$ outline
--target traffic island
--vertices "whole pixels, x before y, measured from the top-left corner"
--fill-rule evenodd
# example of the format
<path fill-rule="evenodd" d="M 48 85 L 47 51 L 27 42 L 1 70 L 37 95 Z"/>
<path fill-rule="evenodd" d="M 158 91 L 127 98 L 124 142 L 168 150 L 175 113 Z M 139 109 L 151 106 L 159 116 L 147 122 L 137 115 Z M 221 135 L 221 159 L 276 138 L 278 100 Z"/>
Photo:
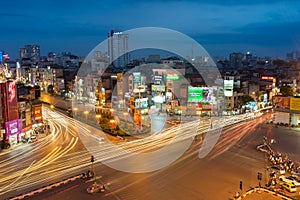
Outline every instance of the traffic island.
<path fill-rule="evenodd" d="M 272 197 L 272 195 L 275 199 L 275 197 L 280 198 L 286 200 L 293 200 L 294 198 L 286 196 L 285 194 L 282 194 L 272 190 L 266 188 L 260 187 L 255 187 L 250 189 L 243 194 L 238 197 L 234 197 L 233 199 L 239 200 L 244 199 L 246 199 L 250 200 L 255 199 L 255 193 L 259 194 L 267 199 L 269 198 L 267 197 Z"/>

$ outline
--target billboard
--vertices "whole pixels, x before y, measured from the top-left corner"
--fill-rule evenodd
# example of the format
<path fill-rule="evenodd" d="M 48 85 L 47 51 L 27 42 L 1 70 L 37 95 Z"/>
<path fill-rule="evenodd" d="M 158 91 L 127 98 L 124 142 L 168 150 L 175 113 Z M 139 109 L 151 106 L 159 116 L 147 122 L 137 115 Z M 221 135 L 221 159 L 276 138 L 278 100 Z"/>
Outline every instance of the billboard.
<path fill-rule="evenodd" d="M 275 108 L 282 109 L 290 109 L 290 99 L 289 97 L 275 96 L 273 98 L 273 104 Z"/>
<path fill-rule="evenodd" d="M 180 76 L 176 74 L 174 75 L 169 74 L 166 76 L 166 80 L 168 80 L 175 81 L 180 79 Z"/>
<path fill-rule="evenodd" d="M 293 110 L 300 111 L 300 98 L 290 98 L 290 110 Z"/>
<path fill-rule="evenodd" d="M 8 93 L 7 100 L 7 105 L 8 109 L 6 110 L 10 111 L 8 113 L 8 121 L 14 120 L 18 118 L 18 114 L 17 97 L 17 90 L 16 85 L 14 81 L 13 81 L 5 83 L 8 85 L 6 85 Z"/>
<path fill-rule="evenodd" d="M 166 86 L 162 85 L 152 85 L 151 87 L 152 91 L 163 92 L 165 92 L 166 88 Z"/>
<path fill-rule="evenodd" d="M 204 87 L 202 88 L 203 92 L 203 97 L 202 101 L 213 102 L 217 101 L 216 100 L 217 88 L 215 87 Z"/>
<path fill-rule="evenodd" d="M 11 121 L 5 122 L 5 127 L 6 133 L 7 135 L 11 135 L 20 134 L 22 131 L 22 120 L 20 119 L 16 119 Z"/>
<path fill-rule="evenodd" d="M 0 52 L 0 62 L 2 62 L 3 56 L 3 54 L 1 50 Z"/>
<path fill-rule="evenodd" d="M 189 86 L 188 89 L 188 102 L 201 102 L 203 98 L 203 88 L 199 87 L 195 87 Z"/>
<path fill-rule="evenodd" d="M 234 80 L 224 80 L 224 95 L 227 96 L 233 96 L 233 90 Z"/>
<path fill-rule="evenodd" d="M 140 83 L 141 81 L 141 72 L 133 72 L 133 82 L 136 83 Z"/>
<path fill-rule="evenodd" d="M 240 88 L 241 84 L 240 80 L 235 80 L 234 83 L 234 88 Z"/>

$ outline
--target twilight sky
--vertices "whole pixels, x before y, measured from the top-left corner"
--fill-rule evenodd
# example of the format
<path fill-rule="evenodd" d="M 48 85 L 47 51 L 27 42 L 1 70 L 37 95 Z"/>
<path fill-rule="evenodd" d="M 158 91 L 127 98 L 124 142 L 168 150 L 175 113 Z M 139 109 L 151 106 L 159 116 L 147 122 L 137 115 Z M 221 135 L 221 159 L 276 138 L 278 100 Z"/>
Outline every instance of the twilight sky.
<path fill-rule="evenodd" d="M 199 42 L 211 56 L 222 56 L 227 58 L 230 52 L 245 52 L 249 51 L 258 56 L 269 56 L 285 58 L 286 53 L 295 50 L 300 50 L 300 0 L 294 0 L 211 0 L 112 0 L 44 0 L 40 1 L 32 0 L 15 0 L 11 1 L 2 1 L 0 8 L 1 29 L 0 34 L 0 49 L 10 54 L 13 59 L 18 57 L 18 48 L 28 44 L 39 44 L 41 48 L 41 54 L 45 55 L 50 51 L 58 52 L 69 51 L 76 55 L 85 56 L 99 43 L 106 39 L 109 29 L 116 29 L 125 30 L 143 27 L 160 27 L 172 29 L 187 35 Z"/>

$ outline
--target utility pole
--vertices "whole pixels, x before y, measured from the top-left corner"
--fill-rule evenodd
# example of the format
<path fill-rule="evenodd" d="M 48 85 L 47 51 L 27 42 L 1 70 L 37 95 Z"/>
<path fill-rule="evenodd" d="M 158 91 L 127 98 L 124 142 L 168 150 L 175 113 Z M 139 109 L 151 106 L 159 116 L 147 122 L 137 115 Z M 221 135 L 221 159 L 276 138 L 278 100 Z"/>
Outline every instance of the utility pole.
<path fill-rule="evenodd" d="M 261 188 L 261 187 L 262 173 L 260 172 L 258 172 L 257 178 L 259 182 L 259 188 Z"/>
<path fill-rule="evenodd" d="M 94 157 L 95 156 L 91 155 L 91 171 L 95 178 L 95 182 L 96 180 L 96 175 L 94 171 L 94 164 L 93 166 L 94 161 Z"/>
<path fill-rule="evenodd" d="M 243 192 L 242 193 L 243 189 L 243 183 L 244 182 L 240 181 L 240 185 L 241 195 L 239 196 L 242 196 Z"/>

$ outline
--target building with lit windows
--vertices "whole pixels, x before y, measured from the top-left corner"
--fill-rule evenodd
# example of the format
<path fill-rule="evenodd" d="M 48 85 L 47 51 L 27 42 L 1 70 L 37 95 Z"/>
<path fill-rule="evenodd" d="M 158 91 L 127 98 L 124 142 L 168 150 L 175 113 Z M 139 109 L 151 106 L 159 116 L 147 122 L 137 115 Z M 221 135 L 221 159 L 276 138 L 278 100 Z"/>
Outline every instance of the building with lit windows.
<path fill-rule="evenodd" d="M 123 31 L 115 30 L 110 30 L 108 34 L 108 51 L 109 63 L 113 65 L 115 67 L 124 69 L 129 62 L 128 45 L 128 41 L 129 35 L 122 32 Z"/>

